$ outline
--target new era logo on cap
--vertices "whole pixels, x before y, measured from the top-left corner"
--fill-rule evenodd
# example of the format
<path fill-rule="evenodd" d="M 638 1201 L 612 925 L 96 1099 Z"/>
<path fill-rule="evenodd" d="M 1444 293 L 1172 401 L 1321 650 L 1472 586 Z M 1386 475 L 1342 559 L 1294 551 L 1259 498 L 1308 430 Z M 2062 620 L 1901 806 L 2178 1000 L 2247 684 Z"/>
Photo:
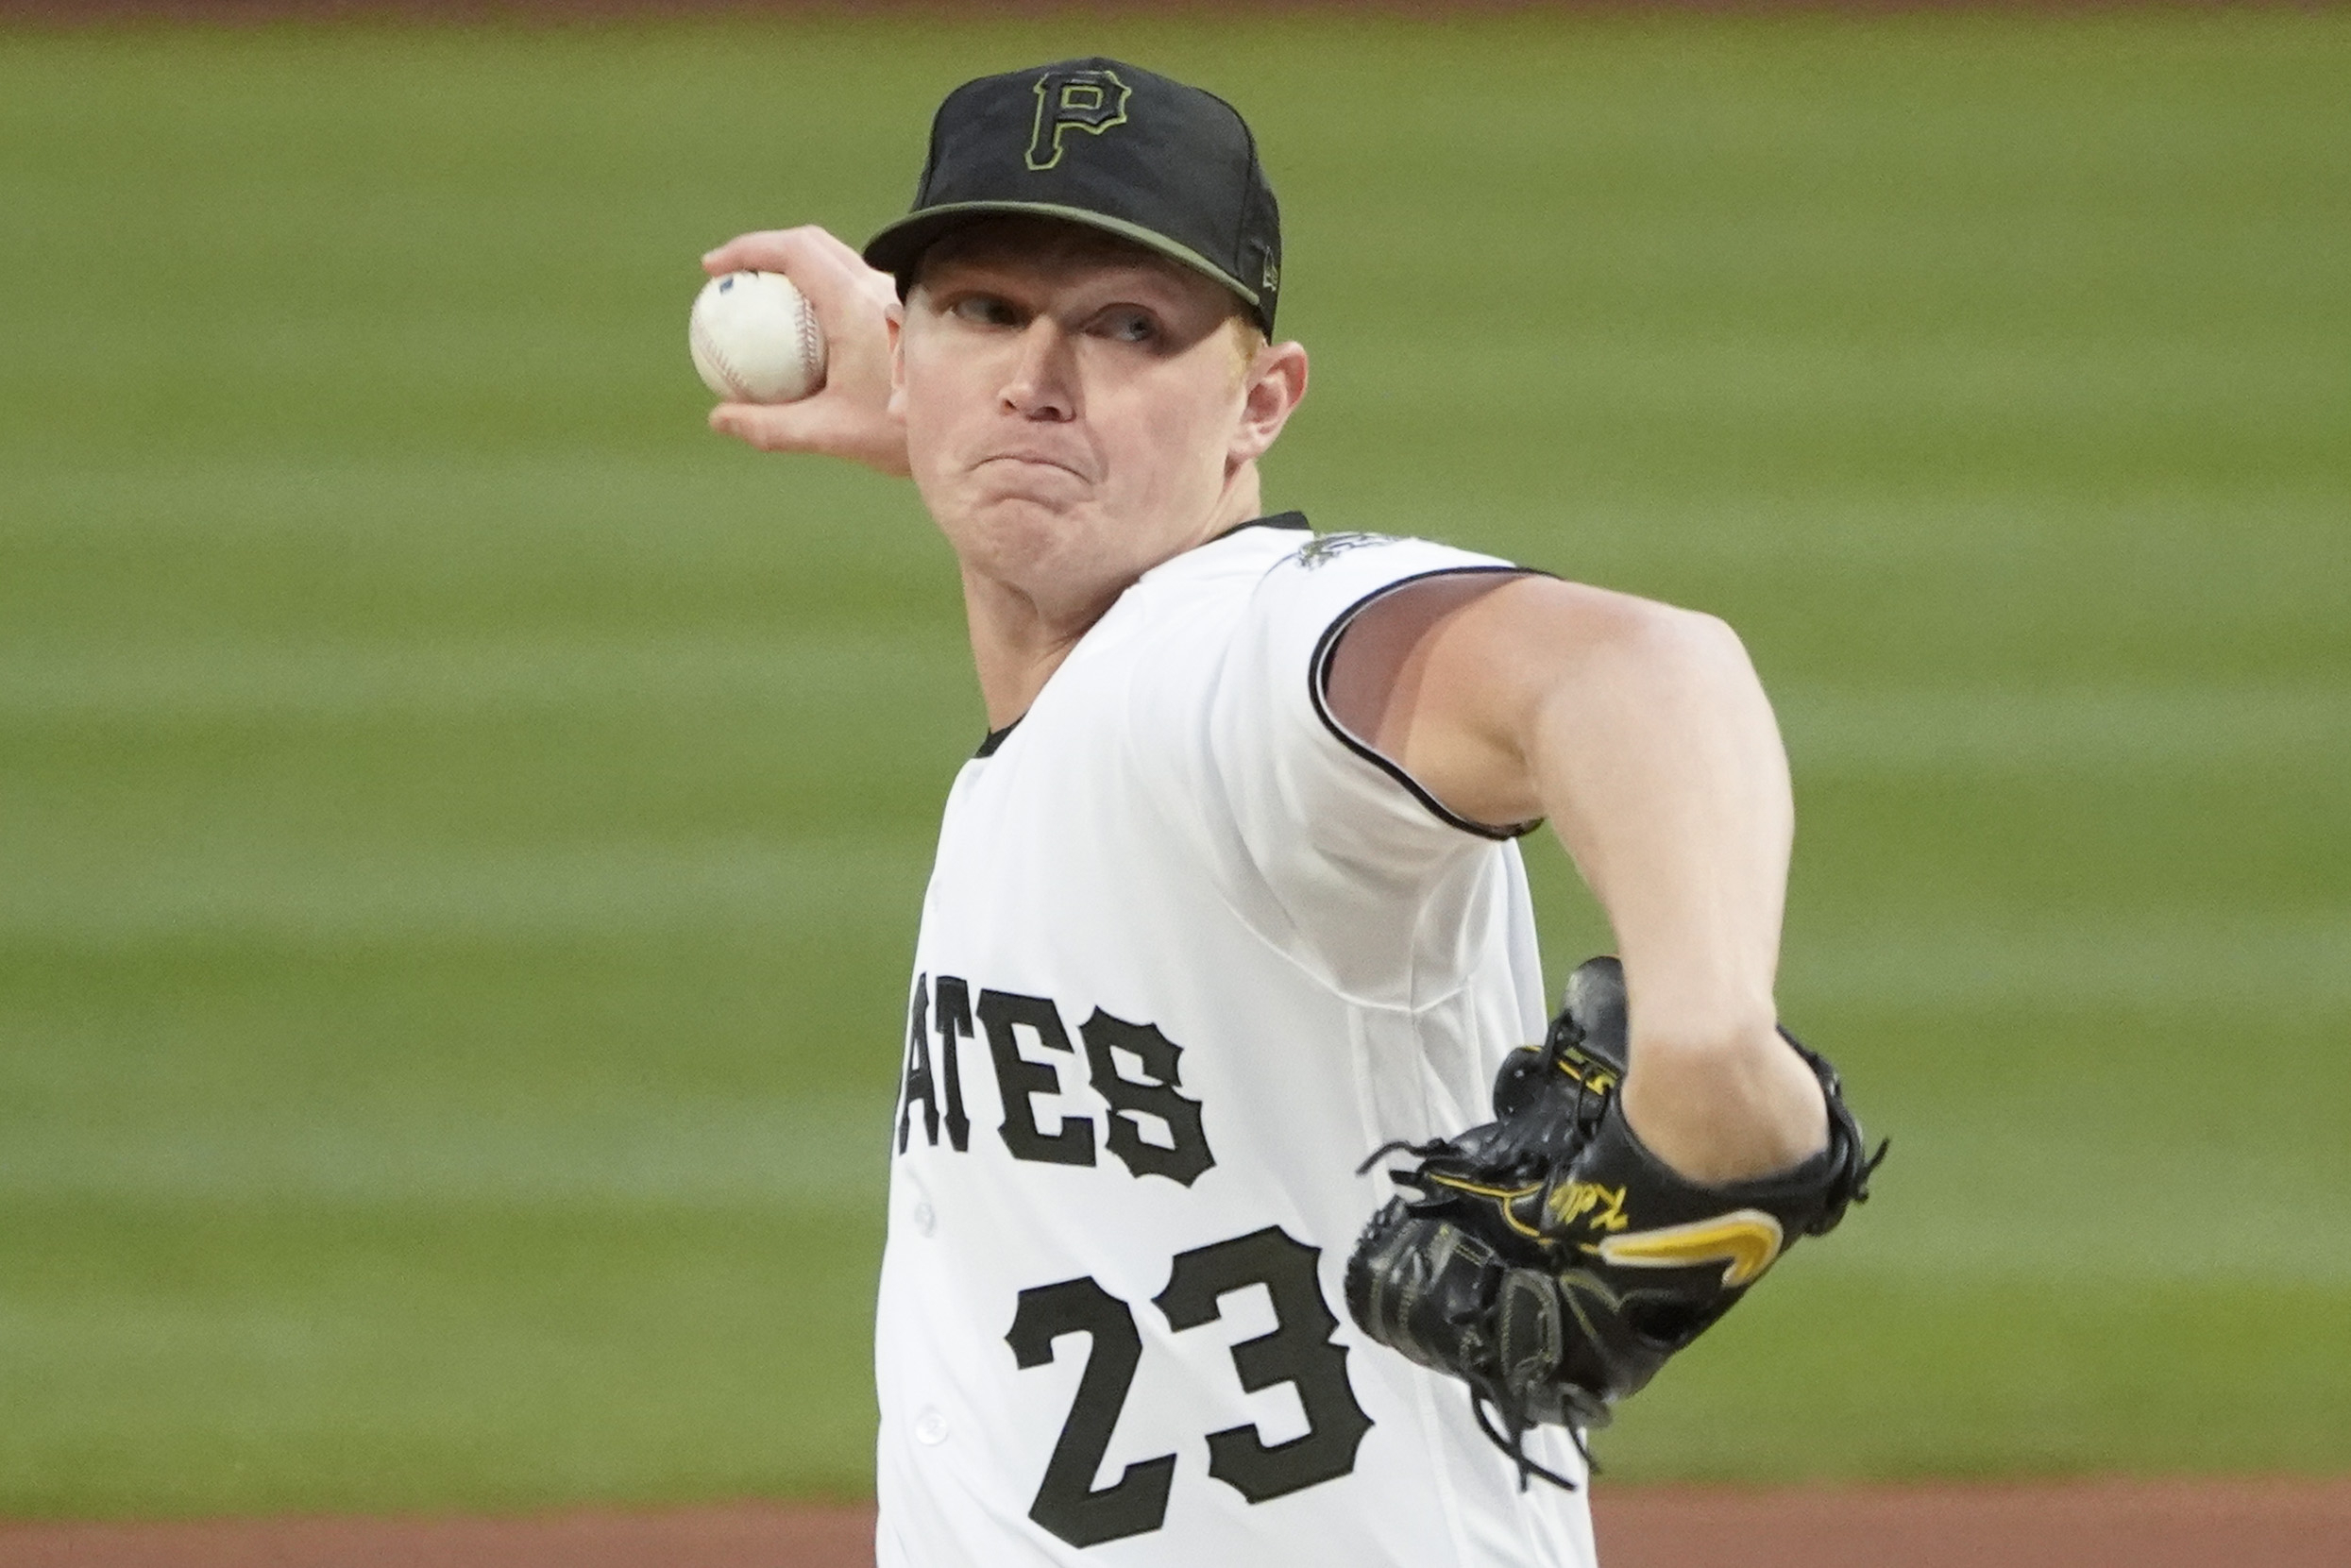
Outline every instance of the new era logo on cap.
<path fill-rule="evenodd" d="M 1126 105 L 1133 92 L 1109 69 L 1057 69 L 1042 71 L 1034 86 L 1038 107 L 1025 161 L 1032 173 L 1053 169 L 1062 159 L 1062 136 L 1073 127 L 1097 135 L 1126 121 Z"/>
<path fill-rule="evenodd" d="M 902 294 L 911 287 L 925 248 L 955 227 L 994 216 L 1020 215 L 1080 225 L 1112 233 L 1208 276 L 1235 294 L 1270 336 L 1280 278 L 1279 212 L 1246 125 L 1233 107 L 1210 93 L 1119 60 L 1096 57 L 1064 60 L 966 82 L 949 94 L 937 112 L 913 211 L 873 236 L 863 251 L 868 263 L 896 275 Z"/>

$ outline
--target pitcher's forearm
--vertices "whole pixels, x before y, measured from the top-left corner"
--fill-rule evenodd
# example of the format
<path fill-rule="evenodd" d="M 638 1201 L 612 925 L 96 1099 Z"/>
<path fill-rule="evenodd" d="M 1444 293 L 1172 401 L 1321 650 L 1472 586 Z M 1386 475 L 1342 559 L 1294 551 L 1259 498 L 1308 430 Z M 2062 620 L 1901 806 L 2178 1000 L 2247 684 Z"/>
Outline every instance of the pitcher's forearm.
<path fill-rule="evenodd" d="M 1593 646 L 1588 658 L 1533 716 L 1530 761 L 1550 818 L 1611 919 L 1625 968 L 1632 1035 L 1624 1105 L 1633 1129 L 1675 1170 L 1696 1181 L 1722 1182 L 1767 1174 L 1816 1153 L 1826 1139 L 1826 1113 L 1815 1076 L 1777 1036 L 1773 994 L 1794 815 L 1785 757 L 1768 703 L 1736 636 L 1714 618 L 1659 608 Z"/>

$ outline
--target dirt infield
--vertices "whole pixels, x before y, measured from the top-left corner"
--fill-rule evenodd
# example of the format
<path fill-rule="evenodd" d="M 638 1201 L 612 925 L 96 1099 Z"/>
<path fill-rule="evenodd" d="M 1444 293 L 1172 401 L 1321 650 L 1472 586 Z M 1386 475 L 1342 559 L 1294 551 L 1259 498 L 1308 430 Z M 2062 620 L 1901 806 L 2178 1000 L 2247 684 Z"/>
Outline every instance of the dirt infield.
<path fill-rule="evenodd" d="M 1602 1558 L 1608 1568 L 2343 1568 L 2351 1562 L 2351 1479 L 2329 1481 L 2251 1480 L 1797 1489 L 1621 1488 L 1603 1492 L 1595 1503 Z M 652 1513 L 588 1512 L 510 1520 L 304 1520 L 147 1525 L 0 1525 L 0 1568 L 871 1568 L 871 1508 L 745 1504 Z"/>

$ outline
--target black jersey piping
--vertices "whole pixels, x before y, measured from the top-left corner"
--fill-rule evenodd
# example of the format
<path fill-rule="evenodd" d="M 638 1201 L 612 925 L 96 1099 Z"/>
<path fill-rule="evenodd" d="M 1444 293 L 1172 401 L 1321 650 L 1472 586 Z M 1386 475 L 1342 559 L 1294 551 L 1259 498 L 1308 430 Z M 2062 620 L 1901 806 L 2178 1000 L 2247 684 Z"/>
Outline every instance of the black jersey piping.
<path fill-rule="evenodd" d="M 1293 510 L 1259 517 L 1236 525 L 1212 537 L 1207 543 L 1215 544 L 1251 528 L 1270 528 L 1311 531 L 1311 525 L 1303 513 Z"/>
<path fill-rule="evenodd" d="M 1023 721 L 1021 717 L 1017 717 L 1005 726 L 988 733 L 974 754 L 974 760 L 991 757 Z"/>
<path fill-rule="evenodd" d="M 1311 526 L 1303 513 L 1293 510 L 1252 519 L 1236 525 L 1214 536 L 1205 543 L 1212 544 L 1252 528 L 1269 528 L 1311 531 Z M 1005 726 L 988 733 L 974 754 L 974 760 L 991 757 L 1019 725 L 1021 718 L 1017 717 Z"/>
<path fill-rule="evenodd" d="M 1329 667 L 1343 634 L 1363 610 L 1404 586 L 1443 577 L 1479 575 L 1545 576 L 1548 574 L 1517 565 L 1495 565 L 1439 567 L 1394 580 L 1355 601 L 1324 630 L 1309 663 L 1310 697 L 1318 718 L 1343 745 L 1387 774 L 1441 821 L 1461 831 L 1491 840 L 1508 842 L 1525 835 L 1542 825 L 1542 818 L 1504 827 L 1482 824 L 1462 817 L 1448 809 L 1399 766 L 1349 733 L 1328 710 L 1326 689 Z"/>

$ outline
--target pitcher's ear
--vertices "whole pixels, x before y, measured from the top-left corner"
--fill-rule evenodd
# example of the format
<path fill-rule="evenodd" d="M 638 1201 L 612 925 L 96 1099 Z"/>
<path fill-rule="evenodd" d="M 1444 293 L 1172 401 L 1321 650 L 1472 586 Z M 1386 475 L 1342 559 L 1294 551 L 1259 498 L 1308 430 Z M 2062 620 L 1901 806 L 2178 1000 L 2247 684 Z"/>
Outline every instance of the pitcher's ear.
<path fill-rule="evenodd" d="M 1244 376 L 1242 410 L 1227 458 L 1235 465 L 1257 459 L 1271 447 L 1307 392 L 1310 364 L 1305 347 L 1294 340 L 1259 347 Z"/>

